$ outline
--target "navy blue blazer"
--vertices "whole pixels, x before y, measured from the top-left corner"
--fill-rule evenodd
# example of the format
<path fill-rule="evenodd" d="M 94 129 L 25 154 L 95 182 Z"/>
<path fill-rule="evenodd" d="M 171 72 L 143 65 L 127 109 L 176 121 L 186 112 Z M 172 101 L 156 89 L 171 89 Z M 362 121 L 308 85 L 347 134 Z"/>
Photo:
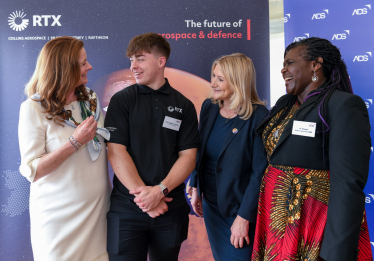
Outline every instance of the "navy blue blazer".
<path fill-rule="evenodd" d="M 267 159 L 265 150 L 260 136 L 254 132 L 256 127 L 268 113 L 267 107 L 260 105 L 254 105 L 254 109 L 251 117 L 247 120 L 243 120 L 238 117 L 235 118 L 232 127 L 238 129 L 237 133 L 230 132 L 227 136 L 222 146 L 219 156 L 216 168 L 217 200 L 219 209 L 222 215 L 226 217 L 239 215 L 250 222 L 255 223 L 257 216 L 257 210 L 260 186 L 267 164 Z M 199 197 L 203 191 L 202 176 L 202 161 L 205 151 L 206 144 L 220 109 L 218 104 L 214 104 L 208 99 L 204 101 L 200 114 L 199 129 L 201 144 L 198 150 L 197 162 L 195 170 L 191 173 L 190 187 L 197 187 Z"/>

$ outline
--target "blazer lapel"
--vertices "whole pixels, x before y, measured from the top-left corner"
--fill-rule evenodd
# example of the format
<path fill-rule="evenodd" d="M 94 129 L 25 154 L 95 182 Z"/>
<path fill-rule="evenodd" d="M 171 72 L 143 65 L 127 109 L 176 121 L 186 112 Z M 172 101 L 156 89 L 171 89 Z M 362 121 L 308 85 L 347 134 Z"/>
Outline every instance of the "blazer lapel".
<path fill-rule="evenodd" d="M 230 143 L 237 135 L 238 131 L 239 133 L 241 129 L 246 121 L 247 120 L 242 120 L 238 115 L 234 120 L 232 127 L 232 130 L 237 129 L 237 132 L 235 133 L 232 131 L 230 131 L 226 137 L 226 138 L 221 148 L 221 150 L 219 156 L 219 158 Z"/>
<path fill-rule="evenodd" d="M 203 135 L 201 138 L 202 143 L 201 144 L 201 158 L 205 151 L 207 141 L 208 139 L 215 122 L 217 116 L 220 110 L 218 105 L 216 104 L 212 104 L 211 108 L 208 108 L 209 112 L 209 113 L 205 127 L 205 130 Z M 202 120 L 201 117 L 200 120 Z"/>
<path fill-rule="evenodd" d="M 265 117 L 258 125 L 255 130 L 256 133 L 261 136 L 269 121 L 270 120 L 280 111 L 284 108 L 280 106 L 275 106 L 270 109 L 270 114 Z"/>
<path fill-rule="evenodd" d="M 273 155 L 275 150 L 280 146 L 280 144 L 290 136 L 292 132 L 293 122 L 294 120 L 303 121 L 305 118 L 314 107 L 314 103 L 318 97 L 318 95 L 309 98 L 303 103 L 290 120 L 285 127 L 280 138 L 275 147 L 272 155 Z"/>

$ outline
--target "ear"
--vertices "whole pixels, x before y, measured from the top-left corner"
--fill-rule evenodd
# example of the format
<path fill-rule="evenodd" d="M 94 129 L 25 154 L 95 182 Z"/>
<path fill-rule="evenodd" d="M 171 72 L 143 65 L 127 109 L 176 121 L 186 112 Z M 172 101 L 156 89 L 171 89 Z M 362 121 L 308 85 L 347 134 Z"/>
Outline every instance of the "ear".
<path fill-rule="evenodd" d="M 318 61 L 313 61 L 312 66 L 313 64 L 313 71 L 317 71 L 316 72 L 321 68 L 323 63 L 323 59 L 322 57 L 318 57 L 317 60 Z"/>
<path fill-rule="evenodd" d="M 158 59 L 158 65 L 159 69 L 164 68 L 166 65 L 166 58 L 164 56 L 160 56 Z"/>

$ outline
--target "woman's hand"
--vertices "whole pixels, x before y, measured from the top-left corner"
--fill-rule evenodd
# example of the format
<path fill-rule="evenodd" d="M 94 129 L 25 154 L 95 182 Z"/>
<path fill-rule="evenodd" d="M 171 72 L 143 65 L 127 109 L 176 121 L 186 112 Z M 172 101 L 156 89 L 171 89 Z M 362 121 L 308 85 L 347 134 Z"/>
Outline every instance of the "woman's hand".
<path fill-rule="evenodd" d="M 193 188 L 191 189 L 192 193 L 191 205 L 195 213 L 199 216 L 203 216 L 203 212 L 202 201 L 198 196 L 197 189 L 195 188 Z"/>
<path fill-rule="evenodd" d="M 246 241 L 248 245 L 250 244 L 249 235 L 248 237 L 249 225 L 249 221 L 243 218 L 238 215 L 234 221 L 232 226 L 231 227 L 231 234 L 230 241 L 232 245 L 236 248 L 242 248 L 244 244 L 244 240 Z"/>
<path fill-rule="evenodd" d="M 91 117 L 85 119 L 80 125 L 78 125 L 74 132 L 72 136 L 82 145 L 86 144 L 87 142 L 91 140 L 96 136 L 97 122 L 95 121 L 93 116 L 89 116 Z"/>

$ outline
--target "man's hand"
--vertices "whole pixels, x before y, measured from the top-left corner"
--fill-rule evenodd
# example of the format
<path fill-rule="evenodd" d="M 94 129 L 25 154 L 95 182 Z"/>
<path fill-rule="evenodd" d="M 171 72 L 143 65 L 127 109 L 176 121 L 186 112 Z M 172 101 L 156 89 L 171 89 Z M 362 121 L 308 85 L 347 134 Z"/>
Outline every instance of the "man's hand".
<path fill-rule="evenodd" d="M 161 200 L 167 202 L 173 201 L 172 200 L 172 198 L 164 197 L 164 196 L 161 191 L 161 188 L 157 185 L 155 186 L 142 186 L 138 188 L 129 191 L 129 193 L 135 195 L 135 197 L 134 201 L 143 212 L 147 212 L 151 210 L 152 210 L 158 206 Z"/>
<path fill-rule="evenodd" d="M 232 226 L 231 227 L 231 234 L 230 241 L 232 245 L 236 248 L 242 248 L 244 244 L 244 240 L 246 241 L 248 245 L 250 244 L 249 235 L 248 237 L 249 225 L 249 221 L 243 218 L 238 215 L 234 221 Z"/>
<path fill-rule="evenodd" d="M 161 200 L 159 204 L 153 209 L 147 212 L 147 213 L 151 218 L 155 218 L 159 216 L 164 214 L 164 213 L 168 211 L 168 207 L 165 201 Z"/>

